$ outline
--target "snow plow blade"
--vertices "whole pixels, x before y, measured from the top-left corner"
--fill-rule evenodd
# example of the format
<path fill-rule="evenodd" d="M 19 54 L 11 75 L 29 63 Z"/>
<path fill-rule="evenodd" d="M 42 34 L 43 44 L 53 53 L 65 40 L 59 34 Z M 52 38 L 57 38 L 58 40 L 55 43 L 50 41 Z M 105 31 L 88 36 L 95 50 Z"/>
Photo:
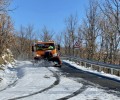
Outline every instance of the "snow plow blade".
<path fill-rule="evenodd" d="M 61 69 L 62 65 L 56 64 L 55 64 L 54 67 L 60 67 Z"/>

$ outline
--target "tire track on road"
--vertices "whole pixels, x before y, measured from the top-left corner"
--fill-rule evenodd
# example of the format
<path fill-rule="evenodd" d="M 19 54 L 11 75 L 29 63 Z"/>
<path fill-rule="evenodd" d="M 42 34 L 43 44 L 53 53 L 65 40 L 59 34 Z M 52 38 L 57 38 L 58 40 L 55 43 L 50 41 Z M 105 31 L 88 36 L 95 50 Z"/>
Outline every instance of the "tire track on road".
<path fill-rule="evenodd" d="M 63 97 L 59 99 L 56 100 L 66 100 L 71 98 L 83 92 L 87 89 L 86 85 L 83 85 L 80 89 L 67 96 Z"/>
<path fill-rule="evenodd" d="M 81 87 L 80 88 L 69 95 L 66 96 L 58 99 L 56 100 L 66 100 L 78 95 L 83 92 L 87 89 L 89 84 L 85 83 L 87 82 L 82 82 L 83 83 L 83 86 Z M 63 71 L 61 75 L 60 72 L 61 73 L 60 69 L 61 71 L 61 69 L 58 68 L 59 71 L 56 71 L 57 74 L 59 74 L 62 76 L 65 76 L 63 75 L 67 76 L 67 73 L 64 73 Z M 79 82 L 77 79 L 76 82 L 80 83 L 82 83 L 80 82 Z M 74 79 L 74 81 L 75 81 L 75 80 Z"/>
<path fill-rule="evenodd" d="M 35 95 L 36 95 L 43 92 L 48 90 L 54 87 L 60 83 L 60 76 L 56 74 L 58 73 L 56 73 L 48 68 L 46 68 L 50 71 L 51 71 L 56 79 L 56 80 L 53 84 L 48 87 L 36 92 L 23 96 L 21 96 L 9 99 L 7 100 L 15 100 L 24 98 L 29 97 Z"/>
<path fill-rule="evenodd" d="M 88 77 L 85 82 L 85 80 L 83 80 L 85 76 L 86 75 L 82 76 L 84 75 L 82 73 L 81 76 L 79 76 L 80 72 L 79 74 L 78 70 L 73 70 L 73 68 L 69 67 L 69 66 L 64 64 L 64 68 L 63 66 L 62 69 L 59 69 L 62 74 L 63 75 L 64 75 L 68 78 L 73 78 L 74 80 L 75 81 L 79 83 L 85 84 L 84 85 L 81 89 L 83 89 L 84 89 L 85 86 L 86 88 L 86 89 L 78 93 L 78 91 L 81 90 L 79 89 L 77 92 L 76 90 L 77 94 L 75 95 L 73 95 L 74 93 L 68 96 L 58 99 L 59 100 L 65 100 L 73 97 L 83 92 L 87 89 L 87 87 L 91 86 L 96 87 L 100 89 L 106 90 L 104 91 L 109 94 L 113 94 L 119 97 L 120 97 L 120 92 L 118 91 L 113 91 L 116 89 L 112 90 L 110 89 L 112 88 L 107 88 L 98 84 L 95 84 L 95 83 L 88 80 L 87 81 Z M 82 79 L 77 79 L 77 78 L 81 78 Z M 87 73 L 83 73 L 85 74 L 86 74 Z"/>

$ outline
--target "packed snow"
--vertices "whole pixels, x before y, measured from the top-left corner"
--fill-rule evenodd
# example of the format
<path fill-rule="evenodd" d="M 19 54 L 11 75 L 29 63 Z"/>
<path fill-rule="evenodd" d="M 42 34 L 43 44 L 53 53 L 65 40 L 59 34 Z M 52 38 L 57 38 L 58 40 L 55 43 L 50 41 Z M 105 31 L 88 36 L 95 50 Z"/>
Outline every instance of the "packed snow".
<path fill-rule="evenodd" d="M 45 67 L 42 63 L 38 66 L 33 66 L 32 62 L 28 61 L 17 61 L 15 66 L 13 67 L 15 68 L 6 68 L 5 71 L 0 70 L 0 78 L 1 76 L 3 80 L 1 80 L 0 85 L 0 90 L 1 88 L 0 95 L 0 100 L 7 100 L 17 98 L 23 100 L 54 100 L 62 98 L 68 96 L 72 94 L 76 91 L 83 87 L 84 84 L 80 83 L 77 82 L 59 73 L 59 74 L 56 72 L 60 72 L 59 71 L 57 68 L 49 66 L 50 67 Z M 70 98 L 68 99 L 71 100 L 120 100 L 120 97 L 115 96 L 117 95 L 107 93 L 105 90 L 97 88 L 98 87 L 88 86 L 84 91 L 77 95 Z M 46 88 L 50 86 L 56 81 L 56 78 L 53 73 L 54 72 L 58 74 L 60 82 L 49 89 L 45 89 L 47 90 L 40 93 L 38 92 Z"/>

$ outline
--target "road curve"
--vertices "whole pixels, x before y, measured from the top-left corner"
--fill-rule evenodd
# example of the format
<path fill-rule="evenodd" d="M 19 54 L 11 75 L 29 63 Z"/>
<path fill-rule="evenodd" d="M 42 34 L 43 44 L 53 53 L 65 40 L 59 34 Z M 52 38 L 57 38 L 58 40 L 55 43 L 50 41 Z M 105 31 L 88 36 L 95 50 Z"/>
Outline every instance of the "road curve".
<path fill-rule="evenodd" d="M 83 72 L 85 71 L 75 69 L 70 66 L 67 65 L 63 63 L 63 67 L 57 69 L 61 71 L 60 72 L 64 75 L 69 78 L 75 79 L 77 82 L 81 83 L 82 82 L 83 84 L 95 86 L 94 85 L 100 86 L 98 87 L 101 88 L 105 90 L 106 90 L 107 93 L 111 93 L 117 95 L 119 98 L 120 96 L 120 83 L 112 80 L 100 77 L 89 73 Z M 81 82 L 81 80 L 82 78 L 83 80 Z M 80 77 L 81 79 L 79 80 Z"/>
<path fill-rule="evenodd" d="M 63 97 L 59 99 L 56 100 L 66 100 L 71 98 L 81 93 L 87 89 L 87 88 L 84 84 L 80 89 L 67 96 Z"/>
<path fill-rule="evenodd" d="M 15 100 L 24 98 L 32 96 L 43 92 L 48 90 L 52 88 L 60 83 L 60 77 L 53 71 L 48 68 L 49 71 L 51 71 L 56 79 L 54 83 L 48 87 L 36 92 L 29 94 L 30 95 L 21 96 L 9 99 L 7 100 Z"/>

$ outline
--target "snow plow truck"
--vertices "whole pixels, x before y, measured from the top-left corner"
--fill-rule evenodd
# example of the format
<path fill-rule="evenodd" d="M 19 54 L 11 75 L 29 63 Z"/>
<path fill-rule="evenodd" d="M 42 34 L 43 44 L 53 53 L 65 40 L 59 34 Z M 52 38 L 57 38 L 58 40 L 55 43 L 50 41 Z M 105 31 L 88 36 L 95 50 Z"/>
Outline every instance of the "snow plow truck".
<path fill-rule="evenodd" d="M 54 41 L 50 41 L 46 42 L 39 41 L 35 43 L 32 47 L 32 51 L 34 54 L 34 61 L 37 62 L 41 60 L 45 60 L 54 62 L 54 66 L 57 67 L 61 67 L 62 63 L 59 56 L 58 52 L 60 51 L 60 45 L 57 45 L 57 48 Z"/>

